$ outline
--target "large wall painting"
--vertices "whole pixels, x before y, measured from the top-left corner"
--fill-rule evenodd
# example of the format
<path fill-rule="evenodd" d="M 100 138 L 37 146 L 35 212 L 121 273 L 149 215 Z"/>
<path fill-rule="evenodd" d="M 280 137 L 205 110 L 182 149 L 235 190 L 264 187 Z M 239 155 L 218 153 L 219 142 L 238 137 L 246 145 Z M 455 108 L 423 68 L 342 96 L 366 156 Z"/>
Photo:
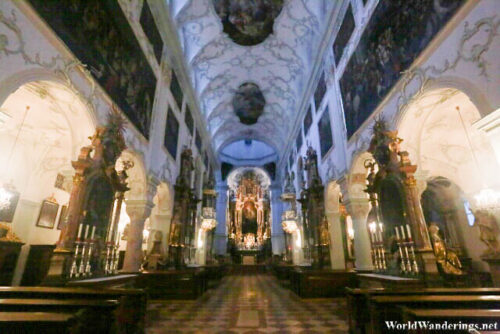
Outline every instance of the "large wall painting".
<path fill-rule="evenodd" d="M 145 137 L 149 138 L 149 130 L 156 85 L 156 78 L 126 18 L 117 1 L 110 0 L 28 0 L 32 5 L 81 62 L 86 65 L 95 79 Z"/>
<path fill-rule="evenodd" d="M 190 110 L 188 106 L 186 104 L 185 118 L 185 122 L 190 134 L 193 135 L 194 127 L 194 121 Z"/>
<path fill-rule="evenodd" d="M 351 5 L 349 5 L 348 9 L 345 15 L 342 23 L 333 45 L 333 51 L 336 64 L 338 64 L 343 54 L 345 47 L 346 47 L 355 28 L 355 23 Z"/>
<path fill-rule="evenodd" d="M 175 72 L 176 71 L 172 70 L 172 76 L 170 86 L 170 90 L 178 106 L 180 112 L 182 110 L 183 96 L 182 88 L 181 87 Z"/>
<path fill-rule="evenodd" d="M 302 144 L 302 132 L 299 128 L 299 132 L 296 139 L 296 148 L 297 152 L 299 152 L 301 148 Z"/>
<path fill-rule="evenodd" d="M 175 160 L 176 158 L 178 142 L 179 128 L 179 123 L 171 108 L 169 109 L 167 117 L 166 129 L 165 133 L 164 144 L 167 150 L 174 159 Z"/>
<path fill-rule="evenodd" d="M 325 95 L 327 88 L 325 79 L 325 75 L 324 71 L 320 71 L 322 72 L 319 80 L 318 81 L 316 89 L 314 95 L 314 99 L 315 103 L 316 111 L 318 110 L 323 99 Z"/>
<path fill-rule="evenodd" d="M 142 28 L 144 32 L 151 44 L 152 44 L 155 56 L 159 64 L 161 63 L 161 59 L 163 48 L 163 41 L 157 27 L 152 14 L 148 1 L 144 1 L 143 7 L 141 11 L 140 19 L 140 23 Z"/>
<path fill-rule="evenodd" d="M 363 34 L 361 39 L 347 65 L 340 82 L 348 134 L 349 138 L 355 132 L 376 108 L 381 101 L 398 80 L 402 72 L 408 69 L 413 62 L 437 33 L 456 12 L 464 0 L 422 0 L 416 1 L 398 0 L 380 1 Z"/>
<path fill-rule="evenodd" d="M 330 120 L 329 111 L 328 107 L 326 107 L 321 118 L 318 123 L 318 128 L 320 140 L 320 145 L 321 157 L 324 158 L 333 145 L 333 141 L 332 130 Z"/>
<path fill-rule="evenodd" d="M 312 124 L 312 114 L 311 107 L 310 105 L 306 113 L 303 124 L 304 134 L 306 137 L 308 134 L 308 132 Z"/>

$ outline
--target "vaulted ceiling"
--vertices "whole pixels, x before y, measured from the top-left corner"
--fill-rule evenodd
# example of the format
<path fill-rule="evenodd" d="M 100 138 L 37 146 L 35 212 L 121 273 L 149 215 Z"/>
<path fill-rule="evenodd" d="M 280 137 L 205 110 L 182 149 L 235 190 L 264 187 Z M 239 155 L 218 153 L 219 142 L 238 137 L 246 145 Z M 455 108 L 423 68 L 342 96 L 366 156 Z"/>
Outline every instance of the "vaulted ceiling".
<path fill-rule="evenodd" d="M 326 32 L 331 11 L 335 1 L 326 0 L 174 0 L 172 8 L 192 83 L 200 103 L 201 109 L 213 138 L 214 149 L 218 151 L 232 142 L 243 139 L 256 139 L 269 144 L 281 155 L 297 117 L 307 83 L 310 79 L 315 62 L 318 58 L 321 42 Z M 271 15 L 276 15 L 269 37 L 258 36 L 245 45 L 246 41 L 241 42 L 241 36 L 232 36 L 221 19 L 220 7 L 216 9 L 221 3 L 227 5 L 229 10 L 233 10 L 237 21 L 247 19 L 250 13 L 250 25 L 253 18 L 268 23 Z M 243 101 L 232 101 L 239 88 L 250 85 L 259 87 L 265 101 L 263 112 L 254 108 L 242 117 L 240 109 L 237 115 L 233 107 L 247 104 L 254 107 L 262 106 L 262 100 L 252 101 L 251 96 L 243 97 Z M 243 28 L 243 34 L 255 32 L 258 25 L 248 27 L 233 20 L 237 27 Z M 272 12 L 266 5 L 274 6 Z"/>

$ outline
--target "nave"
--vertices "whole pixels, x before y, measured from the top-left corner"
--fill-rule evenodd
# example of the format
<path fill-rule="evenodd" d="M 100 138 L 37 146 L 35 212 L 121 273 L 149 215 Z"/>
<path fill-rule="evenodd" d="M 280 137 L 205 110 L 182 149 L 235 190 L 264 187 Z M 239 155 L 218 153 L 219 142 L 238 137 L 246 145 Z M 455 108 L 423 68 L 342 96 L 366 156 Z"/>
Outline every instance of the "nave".
<path fill-rule="evenodd" d="M 146 334 L 178 333 L 275 333 L 347 333 L 346 311 L 346 304 L 344 298 L 322 299 L 301 299 L 289 290 L 282 287 L 278 282 L 276 278 L 268 274 L 244 274 L 226 276 L 217 288 L 208 292 L 196 301 L 174 300 L 150 301 L 147 314 L 147 325 Z"/>

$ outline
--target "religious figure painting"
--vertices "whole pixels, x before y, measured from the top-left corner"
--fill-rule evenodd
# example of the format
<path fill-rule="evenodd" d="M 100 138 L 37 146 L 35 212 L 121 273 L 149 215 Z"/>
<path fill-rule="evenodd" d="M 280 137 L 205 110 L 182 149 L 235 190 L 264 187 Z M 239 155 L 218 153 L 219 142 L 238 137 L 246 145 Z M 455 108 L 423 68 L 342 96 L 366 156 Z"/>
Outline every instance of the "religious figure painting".
<path fill-rule="evenodd" d="M 298 153 L 302 145 L 302 132 L 299 128 L 299 132 L 296 139 L 296 149 Z"/>
<path fill-rule="evenodd" d="M 327 89 L 326 85 L 325 76 L 324 72 L 322 70 L 322 73 L 317 85 L 314 95 L 314 99 L 315 103 L 316 111 L 319 109 L 322 101 Z"/>
<path fill-rule="evenodd" d="M 318 128 L 320 140 L 320 145 L 321 157 L 324 158 L 333 145 L 333 139 L 331 126 L 329 112 L 328 107 L 326 107 L 322 115 L 318 124 Z"/>
<path fill-rule="evenodd" d="M 312 125 L 312 114 L 311 107 L 310 105 L 306 113 L 303 124 L 304 132 L 305 136 L 307 136 L 311 125 Z"/>
<path fill-rule="evenodd" d="M 348 135 L 350 138 L 375 109 L 400 78 L 403 72 L 409 68 L 413 62 L 442 28 L 456 12 L 464 0 L 421 0 L 417 1 L 397 0 L 384 0 L 379 2 L 358 44 L 345 69 L 340 82 Z"/>
<path fill-rule="evenodd" d="M 143 7 L 141 11 L 140 19 L 140 23 L 143 30 L 149 41 L 153 47 L 155 57 L 159 64 L 161 63 L 161 58 L 163 50 L 163 43 L 162 39 L 155 22 L 148 1 L 143 1 Z"/>
<path fill-rule="evenodd" d="M 176 74 L 174 70 L 172 70 L 172 76 L 170 85 L 170 89 L 179 109 L 179 111 L 182 111 L 183 96 L 183 92 L 179 82 Z"/>
<path fill-rule="evenodd" d="M 224 30 L 235 43 L 247 46 L 259 44 L 265 40 L 269 35 L 273 33 L 273 27 L 275 19 L 282 10 L 284 0 L 213 0 L 215 10 L 220 18 L 224 28 Z"/>
<path fill-rule="evenodd" d="M 179 130 L 179 123 L 171 108 L 169 109 L 167 117 L 166 130 L 165 132 L 164 145 L 167 150 L 175 161 L 176 158 L 178 142 Z"/>
<path fill-rule="evenodd" d="M 36 226 L 51 229 L 54 227 L 57 215 L 59 208 L 59 204 L 52 200 L 44 200 L 41 207 L 38 219 L 37 218 Z"/>
<path fill-rule="evenodd" d="M 95 79 L 145 137 L 149 139 L 149 131 L 156 86 L 156 78 L 118 2 L 114 0 L 28 0 L 31 4 L 81 62 L 85 65 Z"/>
<path fill-rule="evenodd" d="M 349 5 L 348 9 L 345 15 L 342 23 L 334 42 L 333 47 L 334 56 L 336 64 L 338 64 L 343 54 L 345 47 L 346 47 L 355 28 L 355 23 L 351 5 Z"/>

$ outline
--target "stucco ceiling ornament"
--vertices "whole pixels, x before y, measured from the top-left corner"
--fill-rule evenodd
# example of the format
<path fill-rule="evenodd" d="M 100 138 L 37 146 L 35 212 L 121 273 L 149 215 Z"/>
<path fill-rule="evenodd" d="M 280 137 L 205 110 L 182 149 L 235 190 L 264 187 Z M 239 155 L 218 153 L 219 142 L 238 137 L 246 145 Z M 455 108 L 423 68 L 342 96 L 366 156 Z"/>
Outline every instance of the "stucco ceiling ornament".
<path fill-rule="evenodd" d="M 328 25 L 327 17 L 334 6 L 334 2 L 294 0 L 282 1 L 282 8 L 276 16 L 272 28 L 272 33 L 259 44 L 248 46 L 239 45 L 226 34 L 215 4 L 213 0 L 192 0 L 174 3 L 182 7 L 175 17 L 179 34 L 184 46 L 183 51 L 188 65 L 203 114 L 207 120 L 213 140 L 214 150 L 219 150 L 232 140 L 240 140 L 246 130 L 252 130 L 249 138 L 274 143 L 278 150 L 282 150 L 290 134 L 289 130 L 299 114 L 296 109 L 300 106 L 305 84 L 309 80 L 321 41 Z M 239 122 L 232 107 L 232 101 L 235 93 L 242 83 L 253 83 L 259 87 L 265 100 L 265 104 L 262 114 L 256 123 L 249 125 Z M 242 15 L 260 15 L 258 7 L 275 1 L 221 1 L 220 6 L 237 4 L 228 10 L 236 12 L 249 10 Z M 246 25 L 242 31 L 251 34 L 250 28 Z M 269 11 L 265 15 L 273 13 Z"/>

